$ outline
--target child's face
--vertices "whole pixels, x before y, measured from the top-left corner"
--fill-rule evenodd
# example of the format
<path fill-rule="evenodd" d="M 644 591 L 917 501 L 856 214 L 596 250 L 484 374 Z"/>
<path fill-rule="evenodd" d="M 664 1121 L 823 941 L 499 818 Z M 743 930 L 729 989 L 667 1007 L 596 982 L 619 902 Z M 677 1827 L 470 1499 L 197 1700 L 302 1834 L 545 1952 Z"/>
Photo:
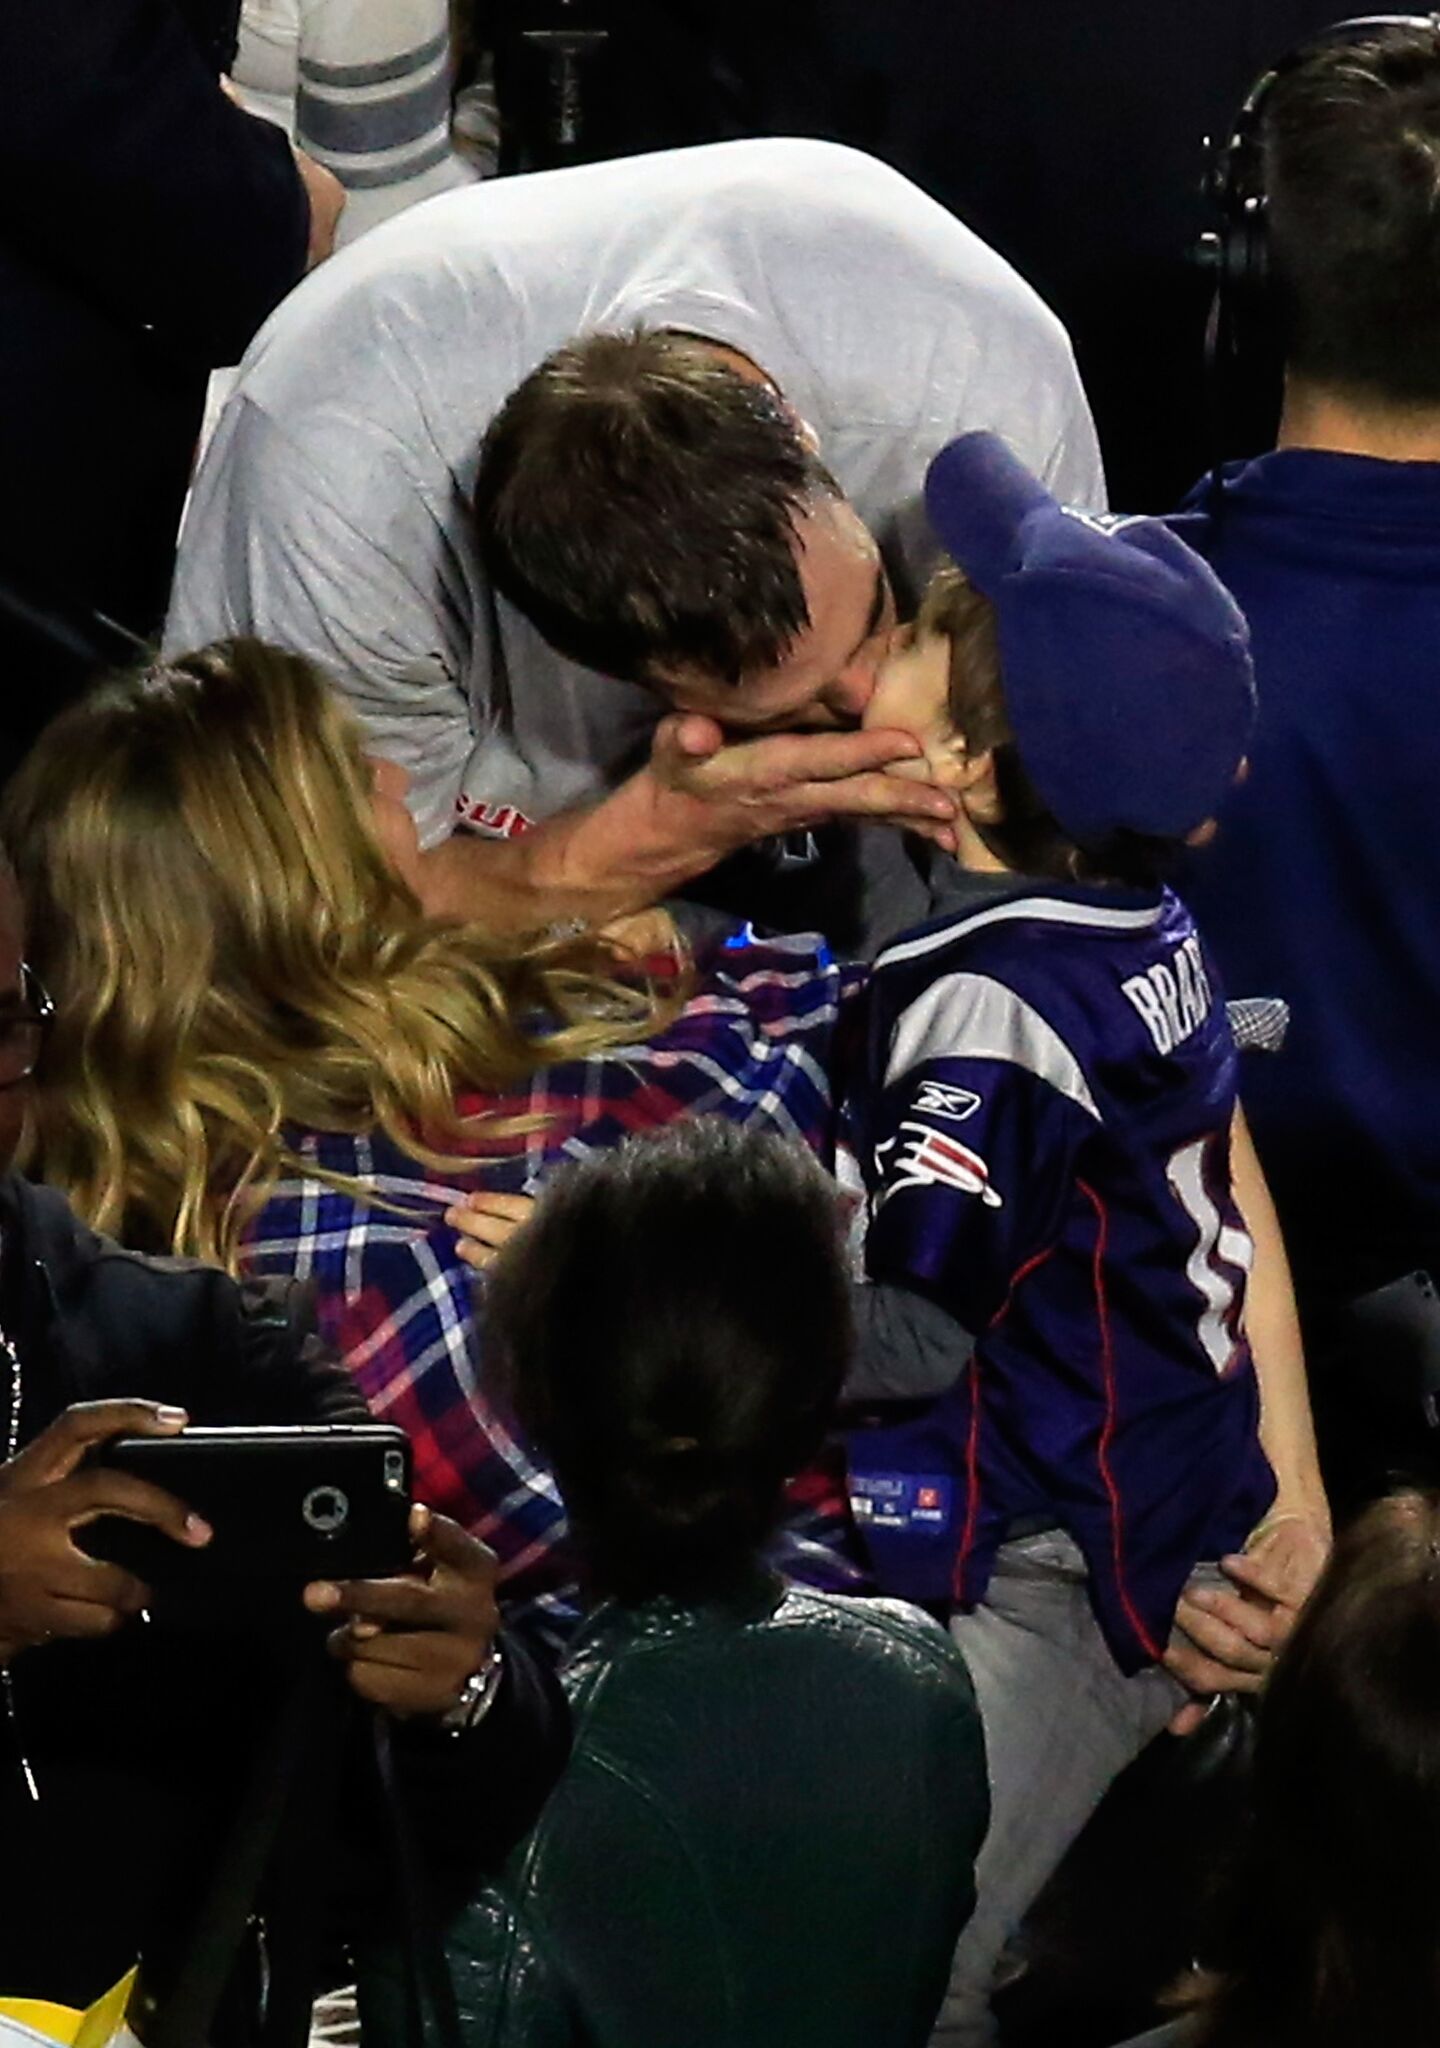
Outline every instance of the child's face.
<path fill-rule="evenodd" d="M 862 728 L 908 731 L 924 746 L 926 758 L 892 763 L 888 772 L 908 774 L 919 779 L 932 779 L 935 766 L 954 757 L 955 733 L 949 715 L 950 642 L 944 635 L 918 633 L 912 625 L 897 629 L 878 668 L 874 689 L 861 718 Z"/>

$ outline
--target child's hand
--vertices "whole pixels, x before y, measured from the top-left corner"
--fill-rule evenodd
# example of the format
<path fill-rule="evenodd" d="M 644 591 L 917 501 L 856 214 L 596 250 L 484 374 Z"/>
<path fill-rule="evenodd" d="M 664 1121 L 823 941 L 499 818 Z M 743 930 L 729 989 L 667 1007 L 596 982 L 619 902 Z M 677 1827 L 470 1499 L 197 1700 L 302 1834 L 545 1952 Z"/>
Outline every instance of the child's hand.
<path fill-rule="evenodd" d="M 1176 1631 L 1164 1661 L 1166 1668 L 1195 1694 L 1212 1696 L 1222 1691 L 1257 1691 L 1263 1686 L 1278 1651 L 1290 1635 L 1327 1559 L 1331 1535 L 1325 1517 L 1304 1511 L 1272 1512 L 1253 1534 L 1244 1552 L 1221 1559 L 1221 1568 L 1236 1590 L 1191 1582 L 1182 1596 L 1176 1615 Z M 1200 1697 L 1182 1706 L 1169 1724 L 1172 1734 L 1189 1734 L 1203 1719 L 1209 1702 Z"/>
<path fill-rule="evenodd" d="M 1306 1510 L 1275 1509 L 1251 1535 L 1242 1554 L 1222 1559 L 1222 1567 L 1241 1587 L 1269 1599 L 1289 1610 L 1292 1625 L 1311 1593 L 1328 1558 L 1332 1541 L 1328 1515 Z"/>
<path fill-rule="evenodd" d="M 493 1192 L 476 1191 L 446 1211 L 443 1219 L 458 1232 L 457 1252 L 462 1261 L 481 1271 L 491 1265 L 501 1249 L 525 1222 L 534 1206 L 533 1197 Z"/>

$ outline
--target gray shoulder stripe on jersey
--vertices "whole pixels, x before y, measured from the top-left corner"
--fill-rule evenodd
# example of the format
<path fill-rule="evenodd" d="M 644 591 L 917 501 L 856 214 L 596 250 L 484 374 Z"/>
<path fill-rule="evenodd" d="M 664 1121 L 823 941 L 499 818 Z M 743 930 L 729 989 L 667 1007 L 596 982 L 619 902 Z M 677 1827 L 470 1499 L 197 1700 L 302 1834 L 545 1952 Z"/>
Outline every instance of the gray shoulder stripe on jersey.
<path fill-rule="evenodd" d="M 947 922 L 942 928 L 899 943 L 880 952 L 875 962 L 876 969 L 917 958 L 948 946 L 959 938 L 996 923 L 1025 920 L 1086 926 L 1113 931 L 1144 931 L 1158 923 L 1164 907 L 1159 904 L 1140 910 L 1126 910 L 1070 902 L 1063 899 L 1042 897 L 1016 899 Z"/>
<path fill-rule="evenodd" d="M 991 977 L 962 972 L 939 977 L 902 1013 L 893 1032 L 885 1080 L 887 1088 L 927 1060 L 950 1057 L 990 1059 L 1014 1064 L 1041 1079 L 1098 1121 L 1101 1116 L 1079 1062 L 1052 1025 L 1014 991 Z"/>

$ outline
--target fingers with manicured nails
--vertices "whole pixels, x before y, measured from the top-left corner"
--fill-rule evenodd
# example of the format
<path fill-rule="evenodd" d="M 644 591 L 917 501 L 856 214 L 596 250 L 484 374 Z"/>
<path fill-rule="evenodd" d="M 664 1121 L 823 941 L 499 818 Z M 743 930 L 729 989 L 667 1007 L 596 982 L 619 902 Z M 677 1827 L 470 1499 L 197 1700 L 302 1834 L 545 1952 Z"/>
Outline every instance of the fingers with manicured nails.
<path fill-rule="evenodd" d="M 428 1577 L 396 1577 L 374 1580 L 312 1582 L 305 1590 L 305 1604 L 316 1613 L 339 1613 L 414 1629 L 440 1629 L 472 1622 L 480 1633 L 488 1626 L 493 1634 L 495 1559 L 489 1549 L 451 1520 L 418 1506 L 412 1513 L 411 1535 L 433 1567 Z"/>
<path fill-rule="evenodd" d="M 458 1232 L 457 1254 L 466 1263 L 480 1271 L 490 1265 L 503 1247 L 527 1219 L 534 1206 L 533 1198 L 522 1195 L 479 1193 L 467 1196 L 465 1201 L 446 1210 L 444 1220 Z"/>
<path fill-rule="evenodd" d="M 95 1636 L 110 1633 L 149 1601 L 149 1592 L 142 1582 L 114 1565 L 88 1557 L 75 1541 L 75 1532 L 108 1514 L 152 1525 L 177 1542 L 193 1548 L 210 1541 L 210 1528 L 171 1495 L 128 1474 L 100 1466 L 76 1467 L 87 1445 L 118 1433 L 170 1433 L 180 1423 L 147 1405 L 108 1403 L 103 1410 L 71 1411 L 30 1448 L 37 1452 L 16 1476 L 16 1461 L 6 1471 L 0 1495 L 0 1660 L 57 1636 Z"/>
<path fill-rule="evenodd" d="M 495 1585 L 497 1559 L 489 1547 L 450 1518 L 418 1504 L 412 1512 L 411 1534 L 421 1551 L 438 1565 L 489 1591 Z"/>
<path fill-rule="evenodd" d="M 55 1599 L 111 1609 L 119 1619 L 138 1613 L 150 1602 L 150 1590 L 143 1582 L 121 1567 L 102 1560 L 92 1559 L 70 1546 L 56 1555 L 45 1574 L 46 1592 Z"/>
<path fill-rule="evenodd" d="M 329 1638 L 330 1653 L 350 1665 L 350 1684 L 364 1697 L 399 1714 L 439 1714 L 455 1703 L 468 1678 L 482 1664 L 500 1624 L 493 1591 L 496 1569 L 494 1555 L 453 1521 L 417 1505 L 411 1512 L 410 1535 L 430 1570 L 427 1578 L 314 1583 L 305 1589 L 305 1604 L 314 1612 L 348 1616 Z"/>
<path fill-rule="evenodd" d="M 122 1606 L 55 1595 L 45 1634 L 58 1638 L 99 1638 L 115 1633 L 147 1605 L 150 1597 L 148 1590 L 134 1581 L 139 1597 L 130 1599 Z"/>
<path fill-rule="evenodd" d="M 445 1220 L 461 1227 L 477 1221 L 489 1222 L 509 1232 L 517 1228 L 528 1218 L 534 1207 L 534 1198 L 526 1195 L 484 1190 L 468 1193 L 462 1202 L 455 1204 L 445 1212 Z"/>
<path fill-rule="evenodd" d="M 180 1433 L 188 1419 L 184 1410 L 144 1401 L 109 1400 L 71 1405 L 0 1471 L 0 1491 L 20 1491 L 64 1479 L 74 1472 L 92 1446 L 121 1435 L 169 1436 Z"/>
<path fill-rule="evenodd" d="M 328 1645 L 331 1655 L 348 1665 L 351 1685 L 365 1697 L 401 1713 L 442 1714 L 457 1702 L 468 1679 L 485 1661 L 492 1639 L 454 1631 L 427 1630 L 405 1633 L 378 1632 L 367 1635 L 365 1624 L 352 1623 L 332 1633 Z"/>
<path fill-rule="evenodd" d="M 128 1473 L 96 1466 L 59 1483 L 62 1488 L 65 1519 L 71 1529 L 81 1528 L 104 1516 L 114 1515 L 152 1526 L 185 1547 L 199 1548 L 209 1543 L 213 1532 L 207 1523 L 171 1494 Z"/>
<path fill-rule="evenodd" d="M 306 1589 L 306 1603 L 313 1611 L 341 1613 L 410 1629 L 431 1629 L 446 1626 L 447 1617 L 443 1592 L 439 1592 L 432 1581 L 416 1578 L 396 1578 L 380 1580 L 324 1582 Z"/>
<path fill-rule="evenodd" d="M 498 1249 L 475 1241 L 462 1234 L 457 1239 L 455 1250 L 458 1258 L 477 1272 L 484 1272 L 492 1266 L 498 1256 Z"/>

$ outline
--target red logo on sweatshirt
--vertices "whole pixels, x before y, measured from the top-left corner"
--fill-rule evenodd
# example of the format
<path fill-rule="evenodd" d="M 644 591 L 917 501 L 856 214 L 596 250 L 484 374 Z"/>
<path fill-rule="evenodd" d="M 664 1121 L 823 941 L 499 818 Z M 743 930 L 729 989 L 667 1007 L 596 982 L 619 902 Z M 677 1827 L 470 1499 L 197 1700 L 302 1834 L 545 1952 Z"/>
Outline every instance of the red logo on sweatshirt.
<path fill-rule="evenodd" d="M 467 829 L 485 836 L 508 840 L 523 836 L 533 828 L 534 821 L 515 805 L 472 799 L 463 790 L 456 798 L 456 813 L 458 821 Z"/>

